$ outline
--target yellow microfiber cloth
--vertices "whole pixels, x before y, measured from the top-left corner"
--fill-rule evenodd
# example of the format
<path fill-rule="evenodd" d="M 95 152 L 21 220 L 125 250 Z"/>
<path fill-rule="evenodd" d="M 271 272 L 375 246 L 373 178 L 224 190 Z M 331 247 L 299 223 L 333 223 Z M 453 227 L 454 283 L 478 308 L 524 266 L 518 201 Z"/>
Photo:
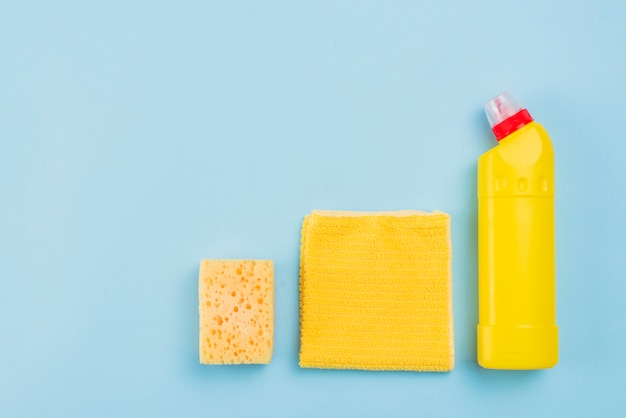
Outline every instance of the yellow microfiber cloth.
<path fill-rule="evenodd" d="M 451 265 L 450 217 L 446 213 L 413 211 L 379 212 L 316 211 L 305 217 L 302 229 L 300 272 L 300 313 L 301 333 L 300 366 L 307 368 L 324 368 L 380 370 L 451 371 L 454 366 Z"/>

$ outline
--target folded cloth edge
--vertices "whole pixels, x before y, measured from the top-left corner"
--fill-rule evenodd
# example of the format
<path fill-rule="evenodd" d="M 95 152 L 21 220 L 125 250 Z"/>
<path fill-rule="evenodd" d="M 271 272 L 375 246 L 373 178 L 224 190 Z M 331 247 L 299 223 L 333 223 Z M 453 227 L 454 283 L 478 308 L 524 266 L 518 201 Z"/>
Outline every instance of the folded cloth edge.
<path fill-rule="evenodd" d="M 431 212 L 416 210 L 407 210 L 385 211 L 358 211 L 336 210 L 313 210 L 311 215 L 327 216 L 332 217 L 356 217 L 379 216 L 399 217 L 416 216 L 424 216 L 445 215 L 449 216 L 447 213 L 436 210 Z"/>

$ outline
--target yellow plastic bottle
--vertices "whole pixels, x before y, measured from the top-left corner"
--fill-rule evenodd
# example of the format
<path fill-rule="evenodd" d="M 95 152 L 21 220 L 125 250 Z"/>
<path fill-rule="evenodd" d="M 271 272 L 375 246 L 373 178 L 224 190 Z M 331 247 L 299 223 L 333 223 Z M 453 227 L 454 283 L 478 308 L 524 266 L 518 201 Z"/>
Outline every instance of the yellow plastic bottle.
<path fill-rule="evenodd" d="M 554 367 L 558 360 L 558 329 L 556 325 L 554 209 L 554 154 L 549 135 L 511 95 L 504 93 L 485 104 L 486 113 L 499 144 L 478 159 L 478 207 L 479 323 L 477 329 L 477 362 L 483 367 L 493 369 L 537 369 Z"/>

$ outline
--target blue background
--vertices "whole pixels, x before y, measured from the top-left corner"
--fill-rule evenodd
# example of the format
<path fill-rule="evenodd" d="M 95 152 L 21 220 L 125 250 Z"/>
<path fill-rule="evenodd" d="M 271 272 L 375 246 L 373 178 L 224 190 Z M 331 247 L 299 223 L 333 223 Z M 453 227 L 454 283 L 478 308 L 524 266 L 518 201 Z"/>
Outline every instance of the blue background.
<path fill-rule="evenodd" d="M 626 414 L 623 397 L 625 327 L 626 143 L 626 4 L 622 1 L 482 1 L 422 2 L 251 2 L 147 1 L 58 2 L 2 1 L 0 8 L 0 405 L 4 417 L 248 416 L 560 416 L 617 416 Z M 452 215 L 456 369 L 447 375 L 298 369 L 298 268 L 300 223 L 312 209 L 383 210 L 407 209 L 442 210 Z M 487 371 L 475 363 L 477 309 L 476 160 L 495 144 L 482 110 L 483 103 L 503 90 L 510 90 L 551 133 L 556 149 L 558 310 L 561 343 L 559 364 L 553 370 L 526 372 Z M 270 258 L 276 267 L 275 352 L 270 366 L 202 367 L 197 360 L 197 271 L 201 258 Z"/>

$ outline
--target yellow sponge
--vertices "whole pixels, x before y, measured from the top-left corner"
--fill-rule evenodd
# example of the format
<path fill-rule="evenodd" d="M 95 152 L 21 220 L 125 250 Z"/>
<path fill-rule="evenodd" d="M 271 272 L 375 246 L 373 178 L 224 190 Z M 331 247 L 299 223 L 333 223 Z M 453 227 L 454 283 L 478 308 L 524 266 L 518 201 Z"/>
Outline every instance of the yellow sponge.
<path fill-rule="evenodd" d="M 302 228 L 300 286 L 301 334 L 300 367 L 381 370 L 448 371 L 454 367 L 451 267 L 450 216 L 441 212 L 427 213 L 418 211 L 372 212 L 315 211 L 305 218 Z"/>
<path fill-rule="evenodd" d="M 267 364 L 271 361 L 273 346 L 274 311 L 274 277 L 272 261 L 246 260 L 203 260 L 200 265 L 199 282 L 199 311 L 200 319 L 199 340 L 200 362 L 204 364 Z"/>

